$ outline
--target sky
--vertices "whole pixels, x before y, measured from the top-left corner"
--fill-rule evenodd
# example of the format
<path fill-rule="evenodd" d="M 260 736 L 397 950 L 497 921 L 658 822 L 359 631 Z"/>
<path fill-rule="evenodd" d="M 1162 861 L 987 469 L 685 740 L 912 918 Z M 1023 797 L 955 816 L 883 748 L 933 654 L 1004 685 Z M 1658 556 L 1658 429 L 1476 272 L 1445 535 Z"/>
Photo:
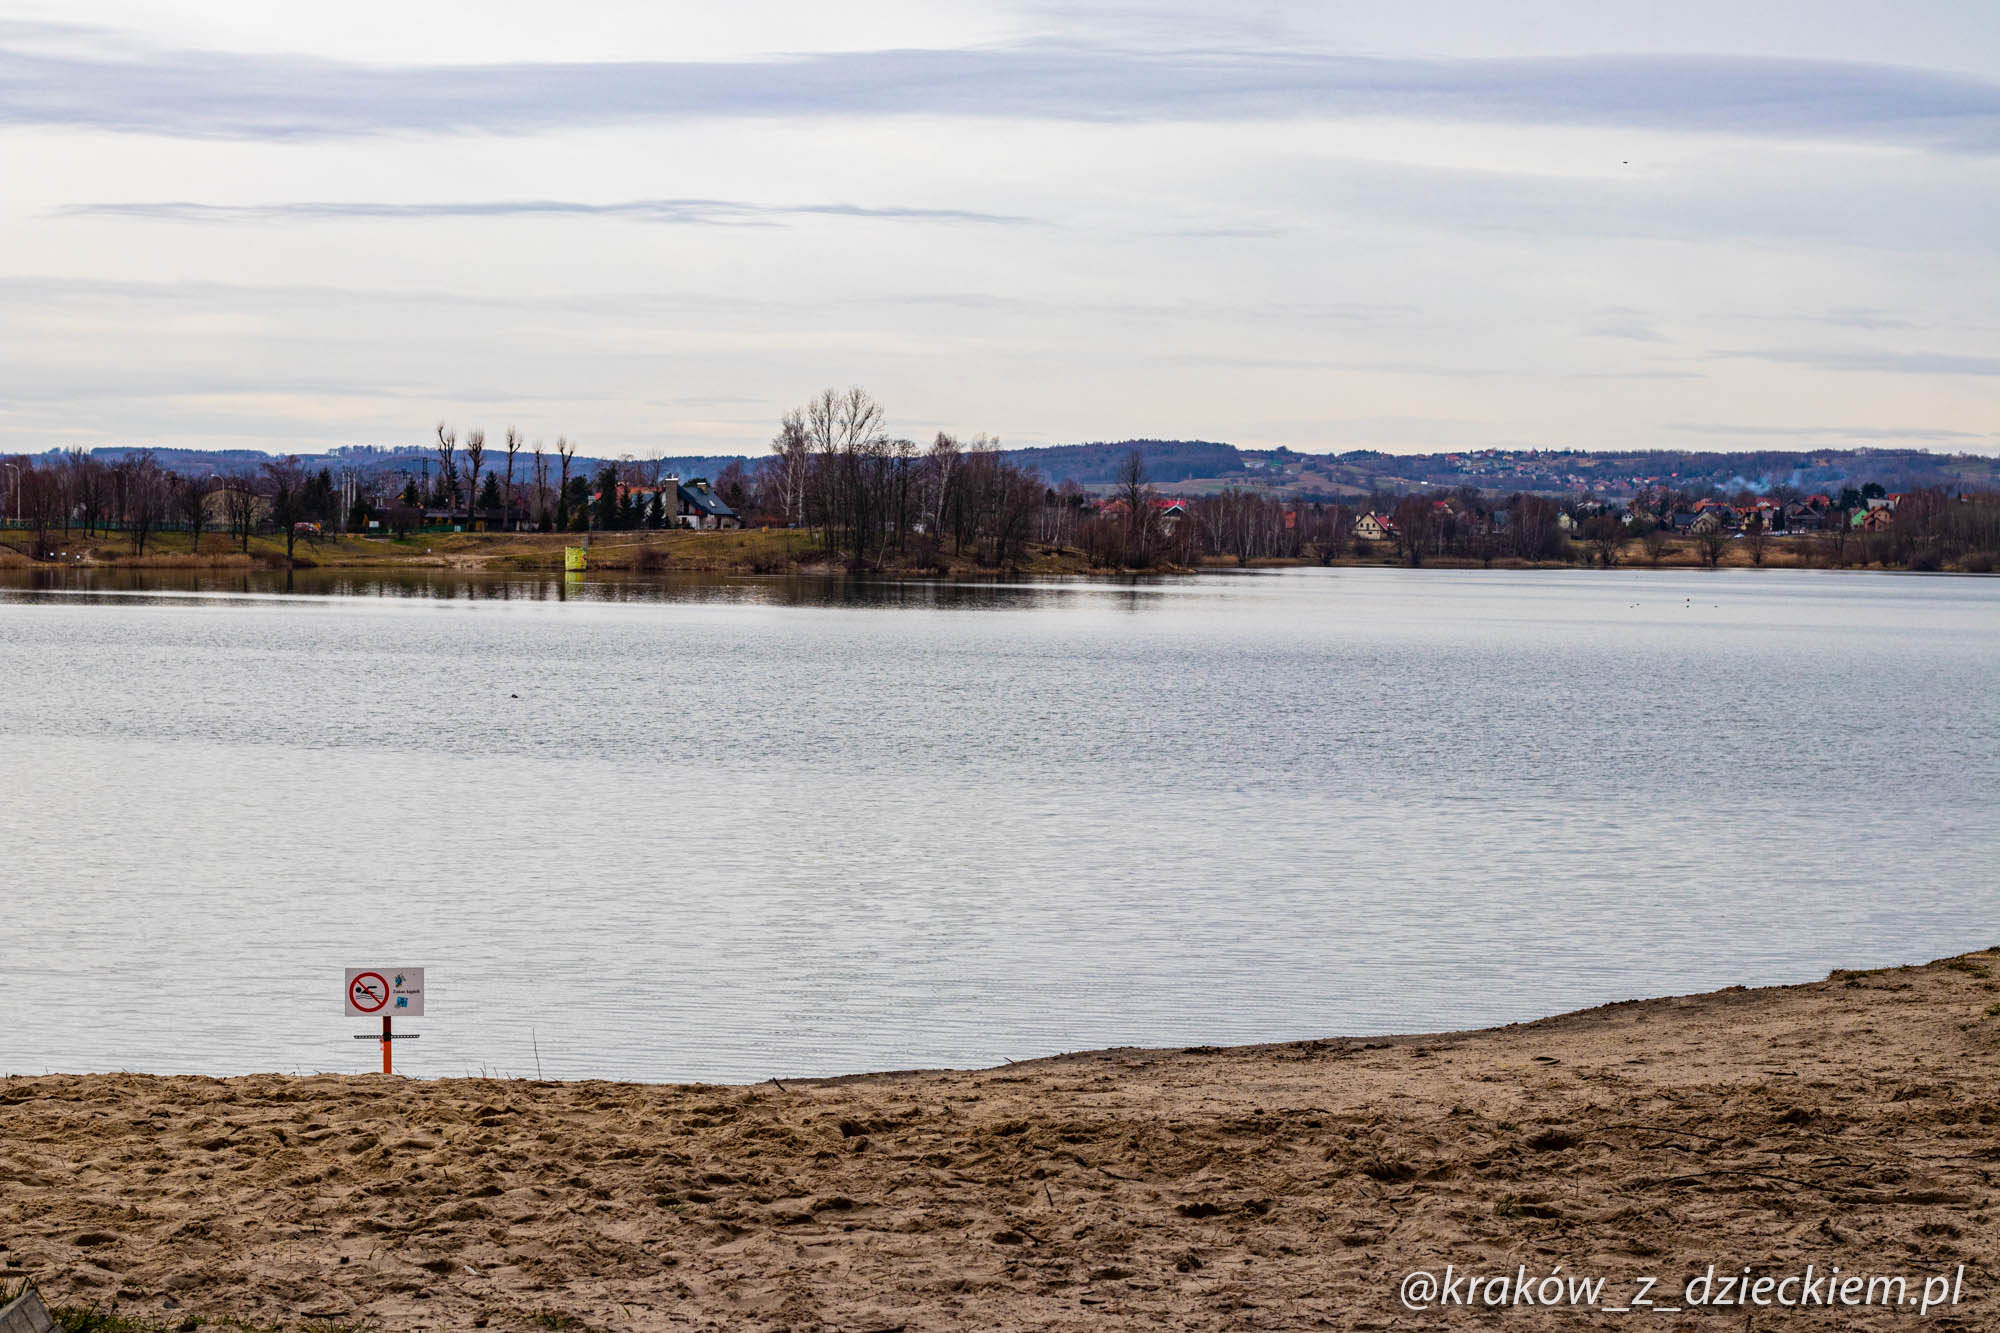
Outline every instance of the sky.
<path fill-rule="evenodd" d="M 1508 0 L 1353 3 L 634 3 L 407 0 L 0 0 L 0 453 L 110 444 L 304 451 L 424 442 L 436 424 L 573 439 L 603 457 L 765 452 L 781 413 L 823 387 L 867 386 L 899 436 L 986 433 L 1014 446 L 1159 436 L 1321 452 L 1357 449 L 1920 447 L 2000 454 L 2000 5 L 1990 0 Z"/>

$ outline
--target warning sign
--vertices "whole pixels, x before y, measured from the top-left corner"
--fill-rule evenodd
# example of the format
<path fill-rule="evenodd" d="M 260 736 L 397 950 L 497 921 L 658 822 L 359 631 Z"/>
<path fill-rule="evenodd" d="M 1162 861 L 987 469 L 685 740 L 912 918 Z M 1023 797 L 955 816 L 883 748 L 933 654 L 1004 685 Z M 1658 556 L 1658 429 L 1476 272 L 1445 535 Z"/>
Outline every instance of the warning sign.
<path fill-rule="evenodd" d="M 350 968 L 346 970 L 345 1013 L 350 1016 L 414 1017 L 424 1015 L 424 969 L 420 967 L 383 968 Z"/>

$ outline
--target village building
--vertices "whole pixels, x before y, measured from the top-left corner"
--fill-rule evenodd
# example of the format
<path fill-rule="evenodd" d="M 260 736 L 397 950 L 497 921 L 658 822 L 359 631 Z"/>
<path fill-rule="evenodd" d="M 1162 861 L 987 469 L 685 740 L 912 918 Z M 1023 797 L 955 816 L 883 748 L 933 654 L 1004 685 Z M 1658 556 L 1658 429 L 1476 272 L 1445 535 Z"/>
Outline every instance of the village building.
<path fill-rule="evenodd" d="M 740 529 L 744 527 L 742 517 L 716 494 L 707 479 L 696 477 L 684 483 L 676 482 L 676 502 L 675 517 L 677 526 L 706 530 L 721 530 Z"/>
<path fill-rule="evenodd" d="M 1386 516 L 1370 512 L 1357 519 L 1354 526 L 1355 537 L 1371 541 L 1389 540 L 1394 536 L 1396 529 L 1394 522 Z"/>

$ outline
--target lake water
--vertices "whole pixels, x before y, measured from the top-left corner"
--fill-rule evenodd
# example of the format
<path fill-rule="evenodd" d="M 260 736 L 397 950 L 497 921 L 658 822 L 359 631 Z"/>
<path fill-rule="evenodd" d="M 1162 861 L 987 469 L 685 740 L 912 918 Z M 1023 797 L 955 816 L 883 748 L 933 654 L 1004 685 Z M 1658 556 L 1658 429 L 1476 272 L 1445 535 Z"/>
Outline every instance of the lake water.
<path fill-rule="evenodd" d="M 427 965 L 429 1012 L 396 1057 L 409 1074 L 740 1080 L 918 1066 L 976 1066 L 1084 1047 L 1240 1042 L 1488 1025 L 1621 998 L 1806 978 L 2000 944 L 2000 581 L 1833 573 L 1289 571 L 1152 582 L 982 585 L 725 580 L 166 579 L 0 583 L 0 1070 L 368 1070 L 378 1053 L 339 1008 L 344 965 Z"/>

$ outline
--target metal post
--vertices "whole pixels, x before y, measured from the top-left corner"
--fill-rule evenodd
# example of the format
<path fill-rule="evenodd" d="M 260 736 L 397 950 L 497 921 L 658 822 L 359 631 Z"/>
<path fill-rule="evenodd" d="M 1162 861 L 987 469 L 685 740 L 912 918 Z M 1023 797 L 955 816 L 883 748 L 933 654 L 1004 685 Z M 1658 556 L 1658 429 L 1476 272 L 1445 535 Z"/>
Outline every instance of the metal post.
<path fill-rule="evenodd" d="M 382 1061 L 382 1074 L 387 1075 L 392 1074 L 392 1040 L 391 1019 L 386 1013 L 382 1019 L 381 1049 Z"/>

